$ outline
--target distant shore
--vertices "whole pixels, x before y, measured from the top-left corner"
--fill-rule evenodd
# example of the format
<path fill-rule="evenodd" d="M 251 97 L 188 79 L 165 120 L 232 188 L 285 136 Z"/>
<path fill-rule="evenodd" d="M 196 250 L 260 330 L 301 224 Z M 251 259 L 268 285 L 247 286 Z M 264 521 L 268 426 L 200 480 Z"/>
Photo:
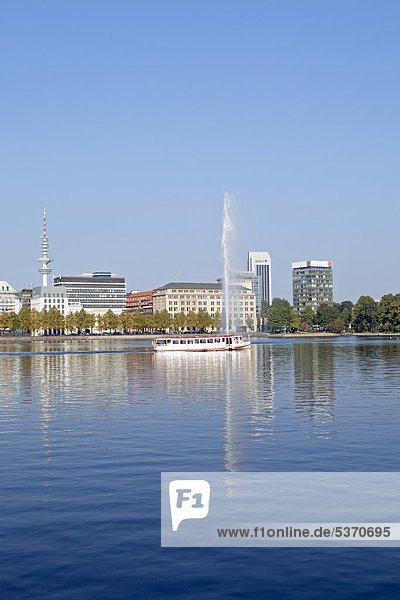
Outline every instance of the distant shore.
<path fill-rule="evenodd" d="M 0 343 L 10 343 L 15 342 L 24 343 L 28 343 L 46 342 L 54 344 L 73 341 L 83 343 L 114 341 L 148 341 L 167 336 L 163 334 L 141 334 L 133 335 L 124 334 L 120 335 L 114 335 L 96 336 L 84 335 L 80 336 L 76 335 L 50 336 L 0 336 Z M 368 332 L 358 333 L 344 333 L 340 334 L 329 332 L 311 332 L 283 333 L 275 334 L 263 332 L 253 332 L 249 334 L 251 338 L 283 338 L 314 339 L 331 338 L 368 337 L 400 338 L 400 333 L 372 333 Z M 168 337 L 179 337 L 177 334 L 173 335 L 172 334 Z"/>

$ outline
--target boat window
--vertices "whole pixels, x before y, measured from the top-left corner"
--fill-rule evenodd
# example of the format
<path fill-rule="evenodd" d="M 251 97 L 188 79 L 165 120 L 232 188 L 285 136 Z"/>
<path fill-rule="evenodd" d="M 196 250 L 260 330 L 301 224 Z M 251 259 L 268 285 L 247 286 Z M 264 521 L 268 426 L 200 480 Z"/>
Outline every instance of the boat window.
<path fill-rule="evenodd" d="M 203 339 L 202 340 L 201 338 L 200 343 L 206 343 L 207 340 Z"/>
<path fill-rule="evenodd" d="M 179 340 L 173 340 L 173 344 L 179 344 Z"/>
<path fill-rule="evenodd" d="M 216 338 L 214 341 L 216 342 L 214 343 L 219 343 L 221 341 L 220 338 Z"/>
<path fill-rule="evenodd" d="M 208 339 L 207 342 L 210 343 L 214 343 L 214 340 L 212 339 Z"/>
<path fill-rule="evenodd" d="M 164 340 L 157 340 L 156 343 L 158 345 L 165 345 L 166 343 L 166 341 Z"/>
<path fill-rule="evenodd" d="M 168 341 L 167 339 L 167 344 L 171 344 L 172 342 L 173 341 L 169 339 Z"/>
<path fill-rule="evenodd" d="M 186 340 L 180 340 L 180 344 L 186 344 Z"/>
<path fill-rule="evenodd" d="M 190 339 L 188 340 L 187 341 L 188 344 L 193 344 L 193 340 Z"/>
<path fill-rule="evenodd" d="M 195 339 L 195 343 L 197 344 L 201 342 L 200 341 L 199 339 Z"/>
<path fill-rule="evenodd" d="M 235 342 L 238 342 L 239 340 L 238 336 L 237 338 L 236 336 L 234 339 Z"/>

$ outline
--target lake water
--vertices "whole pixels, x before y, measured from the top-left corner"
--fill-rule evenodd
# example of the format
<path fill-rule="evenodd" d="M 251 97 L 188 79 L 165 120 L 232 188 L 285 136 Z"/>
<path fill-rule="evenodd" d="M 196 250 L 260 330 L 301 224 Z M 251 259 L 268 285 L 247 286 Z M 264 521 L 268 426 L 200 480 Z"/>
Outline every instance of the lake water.
<path fill-rule="evenodd" d="M 400 549 L 357 548 L 268 548 L 160 548 L 160 471 L 400 471 L 400 342 L 395 340 L 338 338 L 319 340 L 265 339 L 256 340 L 250 349 L 235 353 L 153 355 L 147 341 L 83 340 L 72 342 L 0 343 L 0 460 L 1 478 L 0 509 L 0 598 L 77 599 L 245 598 L 310 599 L 333 598 L 396 598 L 400 596 Z"/>

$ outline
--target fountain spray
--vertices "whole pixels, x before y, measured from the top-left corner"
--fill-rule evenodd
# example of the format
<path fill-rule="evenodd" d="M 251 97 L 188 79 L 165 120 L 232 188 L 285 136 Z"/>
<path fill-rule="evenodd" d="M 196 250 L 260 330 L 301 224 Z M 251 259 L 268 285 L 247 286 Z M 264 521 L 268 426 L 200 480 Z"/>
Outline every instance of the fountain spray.
<path fill-rule="evenodd" d="M 223 221 L 221 245 L 221 249 L 223 265 L 223 284 L 224 306 L 224 329 L 225 333 L 229 333 L 231 324 L 231 296 L 230 292 L 231 270 L 232 266 L 231 265 L 232 254 L 235 238 L 235 229 L 233 219 L 233 204 L 232 200 L 226 191 L 224 195 L 223 214 Z"/>

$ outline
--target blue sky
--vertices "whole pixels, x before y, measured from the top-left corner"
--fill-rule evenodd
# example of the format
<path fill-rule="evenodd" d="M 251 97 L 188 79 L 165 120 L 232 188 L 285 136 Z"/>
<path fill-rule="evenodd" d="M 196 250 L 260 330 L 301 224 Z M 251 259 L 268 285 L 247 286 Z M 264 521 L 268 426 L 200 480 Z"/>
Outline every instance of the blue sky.
<path fill-rule="evenodd" d="M 149 289 L 172 280 L 214 281 L 220 274 L 220 242 L 223 193 L 226 187 L 236 200 L 238 217 L 238 254 L 245 268 L 247 250 L 269 250 L 273 260 L 273 295 L 291 298 L 291 260 L 333 259 L 336 301 L 369 294 L 376 298 L 389 291 L 400 292 L 398 260 L 399 249 L 400 43 L 398 33 L 400 5 L 397 1 L 242 1 L 228 0 L 176 1 L 2 1 L 0 24 L 0 108 L 1 278 L 20 288 L 29 283 L 38 284 L 42 205 L 47 205 L 49 238 L 54 274 L 77 274 L 94 270 L 110 270 L 126 276 L 128 288 Z"/>

